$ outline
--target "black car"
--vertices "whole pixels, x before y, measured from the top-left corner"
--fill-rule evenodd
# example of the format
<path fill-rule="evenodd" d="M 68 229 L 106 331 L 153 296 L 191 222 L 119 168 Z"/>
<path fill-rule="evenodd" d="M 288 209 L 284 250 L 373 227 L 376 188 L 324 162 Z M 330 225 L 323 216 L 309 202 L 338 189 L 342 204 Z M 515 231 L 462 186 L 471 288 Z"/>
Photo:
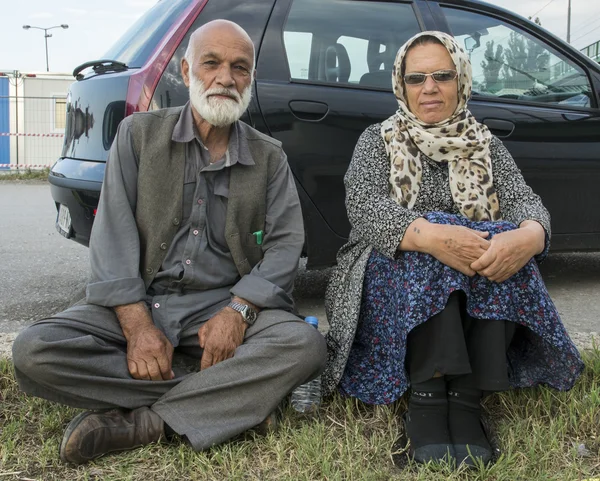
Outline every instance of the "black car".
<path fill-rule="evenodd" d="M 334 264 L 337 249 L 345 242 L 350 226 L 345 213 L 343 177 L 360 133 L 369 125 L 387 118 L 398 108 L 391 90 L 391 72 L 396 52 L 406 40 L 421 30 L 439 30 L 451 33 L 464 44 L 472 59 L 475 89 L 469 109 L 507 145 L 530 186 L 541 196 L 552 215 L 553 250 L 600 250 L 600 108 L 600 65 L 537 25 L 498 7 L 474 0 L 404 0 L 392 1 L 342 0 L 161 0 L 108 51 L 104 59 L 78 66 L 67 100 L 67 127 L 62 156 L 52 168 L 49 178 L 57 208 L 57 230 L 80 243 L 88 243 L 101 187 L 106 159 L 120 120 L 134 112 L 181 105 L 189 98 L 178 69 L 191 32 L 208 21 L 222 17 L 239 23 L 256 43 L 257 73 L 252 102 L 243 120 L 282 142 L 297 183 L 305 218 L 308 267 L 315 268 Z"/>

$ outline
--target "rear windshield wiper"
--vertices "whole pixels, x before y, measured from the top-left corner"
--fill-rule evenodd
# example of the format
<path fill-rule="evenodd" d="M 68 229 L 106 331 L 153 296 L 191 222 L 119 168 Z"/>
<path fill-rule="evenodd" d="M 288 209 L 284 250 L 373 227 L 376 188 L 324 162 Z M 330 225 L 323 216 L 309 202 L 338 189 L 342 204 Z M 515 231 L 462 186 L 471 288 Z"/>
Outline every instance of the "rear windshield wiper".
<path fill-rule="evenodd" d="M 87 68 L 92 67 L 92 68 L 96 74 L 101 74 L 109 72 L 119 72 L 128 70 L 129 67 L 124 63 L 118 61 L 106 59 L 101 59 L 99 60 L 89 61 L 82 64 L 76 67 L 73 72 L 73 76 L 78 80 L 84 79 L 84 75 L 80 73 Z"/>

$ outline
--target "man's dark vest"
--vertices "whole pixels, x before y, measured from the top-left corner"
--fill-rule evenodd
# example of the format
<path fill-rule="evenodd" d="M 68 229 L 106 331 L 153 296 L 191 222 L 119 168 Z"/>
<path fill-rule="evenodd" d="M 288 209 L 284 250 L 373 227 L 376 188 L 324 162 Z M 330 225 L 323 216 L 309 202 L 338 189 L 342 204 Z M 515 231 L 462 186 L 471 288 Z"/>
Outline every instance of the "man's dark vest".
<path fill-rule="evenodd" d="M 148 288 L 161 266 L 167 252 L 182 221 L 182 210 L 186 144 L 172 141 L 172 134 L 182 111 L 181 107 L 134 114 L 132 122 L 132 136 L 139 163 L 137 202 L 135 215 L 140 239 L 140 274 Z M 282 158 L 281 143 L 240 122 L 240 135 L 246 138 L 255 166 L 238 164 L 231 166 L 225 234 L 227 244 L 240 276 L 247 274 L 263 257 L 262 249 L 253 233 L 265 229 L 266 197 L 268 182 Z"/>

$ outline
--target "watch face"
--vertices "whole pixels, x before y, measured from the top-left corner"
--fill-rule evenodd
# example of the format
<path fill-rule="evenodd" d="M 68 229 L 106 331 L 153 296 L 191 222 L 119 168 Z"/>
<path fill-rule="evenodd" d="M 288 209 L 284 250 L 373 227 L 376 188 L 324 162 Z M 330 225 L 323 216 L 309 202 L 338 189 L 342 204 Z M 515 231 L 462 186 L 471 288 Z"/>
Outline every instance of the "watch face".
<path fill-rule="evenodd" d="M 250 325 L 254 323 L 257 318 L 257 312 L 249 306 L 240 303 L 232 302 L 227 306 L 239 312 L 243 317 L 246 323 Z"/>
<path fill-rule="evenodd" d="M 255 310 L 248 307 L 245 314 L 246 320 L 248 323 L 249 324 L 253 324 L 255 321 L 257 317 L 257 314 Z"/>

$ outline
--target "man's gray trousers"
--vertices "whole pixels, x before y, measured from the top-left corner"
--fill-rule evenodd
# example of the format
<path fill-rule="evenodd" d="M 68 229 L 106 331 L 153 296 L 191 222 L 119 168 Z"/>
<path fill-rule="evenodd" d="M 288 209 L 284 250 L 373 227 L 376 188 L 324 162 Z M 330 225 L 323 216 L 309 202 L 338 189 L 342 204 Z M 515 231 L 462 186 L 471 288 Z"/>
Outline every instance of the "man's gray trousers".
<path fill-rule="evenodd" d="M 186 436 L 196 451 L 225 441 L 263 421 L 292 389 L 320 374 L 325 365 L 326 349 L 323 337 L 312 327 L 288 312 L 277 310 L 263 310 L 254 325 L 247 329 L 243 344 L 236 349 L 234 356 L 200 372 L 189 373 L 174 363 L 175 379 L 168 381 L 133 380 L 128 370 L 126 356 L 126 341 L 113 310 L 89 304 L 78 304 L 55 316 L 37 322 L 20 333 L 13 345 L 13 358 L 17 380 L 22 390 L 29 394 L 75 407 L 90 409 L 103 409 L 117 407 L 132 409 L 148 405 L 178 434 Z M 200 359 L 203 350 L 199 347 L 197 332 L 203 322 L 192 322 L 181 333 L 180 343 L 174 352 Z"/>

